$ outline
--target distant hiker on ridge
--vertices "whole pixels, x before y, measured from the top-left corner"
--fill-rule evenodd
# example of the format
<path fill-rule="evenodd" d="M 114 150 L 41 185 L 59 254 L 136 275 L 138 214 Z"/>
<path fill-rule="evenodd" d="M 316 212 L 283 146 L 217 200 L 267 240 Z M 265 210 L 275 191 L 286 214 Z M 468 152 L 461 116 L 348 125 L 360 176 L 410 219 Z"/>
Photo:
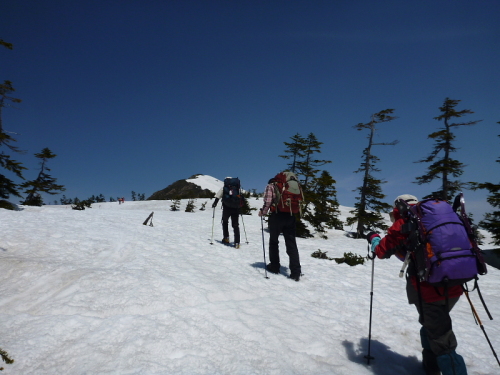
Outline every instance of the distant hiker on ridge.
<path fill-rule="evenodd" d="M 412 257 L 406 256 L 409 252 L 407 239 L 409 235 L 403 226 L 407 223 L 398 209 L 397 202 L 405 203 L 410 207 L 418 204 L 418 199 L 412 195 L 405 194 L 397 197 L 394 203 L 394 208 L 390 215 L 392 225 L 383 239 L 375 232 L 368 233 L 366 238 L 371 245 L 371 250 L 379 259 L 386 259 L 394 255 L 401 260 L 409 260 L 406 278 L 406 287 L 408 302 L 415 305 L 419 314 L 419 321 L 422 326 L 420 332 L 423 359 L 422 364 L 427 375 L 466 375 L 467 371 L 463 357 L 456 353 L 457 341 L 452 328 L 452 323 L 449 313 L 462 295 L 462 286 L 458 285 L 442 287 L 431 286 L 427 281 L 419 281 L 417 277 L 417 268 Z"/>
<path fill-rule="evenodd" d="M 240 209 L 243 205 L 243 201 L 241 193 L 241 186 L 239 178 L 226 177 L 224 180 L 224 185 L 215 196 L 215 200 L 212 206 L 212 209 L 216 207 L 220 199 L 222 199 L 222 206 L 223 210 L 222 219 L 223 236 L 222 243 L 226 245 L 230 245 L 229 234 L 229 218 L 231 218 L 231 222 L 234 233 L 234 246 L 236 249 L 240 249 L 240 238 L 239 221 Z"/>
<path fill-rule="evenodd" d="M 301 275 L 301 268 L 298 248 L 296 242 L 295 229 L 296 231 L 296 221 L 295 214 L 300 213 L 300 206 L 303 196 L 301 188 L 295 175 L 291 172 L 281 172 L 269 181 L 264 193 L 264 205 L 259 212 L 259 216 L 265 216 L 270 209 L 269 224 L 270 235 L 269 242 L 269 255 L 270 263 L 265 267 L 270 273 L 280 273 L 279 236 L 282 232 L 285 241 L 286 251 L 289 257 L 290 278 L 299 282 Z"/>

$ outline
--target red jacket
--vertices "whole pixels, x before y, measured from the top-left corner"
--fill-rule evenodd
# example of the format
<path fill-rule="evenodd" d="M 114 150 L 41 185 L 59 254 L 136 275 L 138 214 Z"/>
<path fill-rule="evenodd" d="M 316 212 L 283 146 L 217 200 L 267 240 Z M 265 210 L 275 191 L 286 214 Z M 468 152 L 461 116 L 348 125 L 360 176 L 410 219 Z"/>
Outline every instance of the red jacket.
<path fill-rule="evenodd" d="M 380 242 L 375 250 L 377 257 L 381 259 L 386 258 L 390 258 L 394 253 L 400 260 L 404 260 L 405 251 L 402 247 L 398 248 L 397 247 L 404 244 L 407 238 L 406 234 L 401 233 L 401 228 L 404 223 L 404 219 L 399 214 L 399 212 L 395 207 L 392 212 L 395 220 L 392 226 L 388 230 L 387 234 Z M 446 299 L 443 287 L 436 287 L 432 286 L 426 282 L 420 282 L 420 290 L 423 300 L 428 303 Z M 462 285 L 448 287 L 448 298 L 459 297 L 462 293 Z M 417 281 L 416 276 L 410 276 L 410 280 L 416 291 L 417 289 Z M 412 267 L 411 263 L 408 267 Z"/>

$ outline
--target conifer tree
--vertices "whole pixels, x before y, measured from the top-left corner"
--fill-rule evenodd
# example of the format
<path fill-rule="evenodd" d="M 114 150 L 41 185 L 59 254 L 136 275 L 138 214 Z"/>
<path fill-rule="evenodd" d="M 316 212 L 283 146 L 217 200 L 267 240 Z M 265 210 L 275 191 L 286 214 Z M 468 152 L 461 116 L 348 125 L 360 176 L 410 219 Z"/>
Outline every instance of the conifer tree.
<path fill-rule="evenodd" d="M 65 205 L 72 204 L 73 201 L 70 197 L 68 200 L 64 194 L 61 199 L 60 197 L 60 201 L 61 205 Z"/>
<path fill-rule="evenodd" d="M 191 198 L 188 201 L 187 206 L 186 204 L 185 212 L 194 212 L 194 210 L 196 207 L 194 203 L 195 201 L 195 199 Z"/>
<path fill-rule="evenodd" d="M 180 199 L 177 198 L 172 200 L 172 205 L 170 207 L 170 211 L 178 211 L 180 208 Z"/>
<path fill-rule="evenodd" d="M 296 219 L 296 237 L 303 238 L 310 238 L 314 237 L 307 226 L 302 218 L 301 218 L 297 216 Z"/>
<path fill-rule="evenodd" d="M 328 160 L 323 160 L 315 158 L 315 154 L 320 153 L 323 142 L 319 142 L 312 132 L 305 138 L 298 133 L 290 138 L 293 140 L 290 143 L 284 142 L 286 147 L 285 152 L 290 155 L 280 155 L 283 159 L 293 160 L 288 164 L 289 170 L 296 174 L 300 182 L 303 191 L 305 204 L 303 208 L 303 219 L 306 221 L 314 220 L 315 223 L 324 222 L 325 217 L 314 219 L 315 211 L 311 204 L 314 205 L 314 197 L 310 192 L 312 188 L 311 183 L 319 171 L 318 167 L 332 162 Z M 313 237 L 306 225 L 299 216 L 297 217 L 296 232 L 296 236 L 304 238 Z"/>
<path fill-rule="evenodd" d="M 338 209 L 339 205 L 336 196 L 336 190 L 334 186 L 336 182 L 327 171 L 323 171 L 319 177 L 314 177 L 313 181 L 310 187 L 309 196 L 314 205 L 314 212 L 309 211 L 304 214 L 304 219 L 308 221 L 325 240 L 328 237 L 323 233 L 327 232 L 325 228 L 331 229 L 333 228 L 342 229 L 343 222 L 337 218 L 341 214 Z"/>
<path fill-rule="evenodd" d="M 11 50 L 13 49 L 13 45 L 10 43 L 6 42 L 2 39 L 0 39 L 0 45 L 1 45 Z"/>
<path fill-rule="evenodd" d="M 20 186 L 27 190 L 23 191 L 28 194 L 28 195 L 23 203 L 25 205 L 30 205 L 41 206 L 43 203 L 42 199 L 39 193 L 41 192 L 53 195 L 65 190 L 64 186 L 56 184 L 57 179 L 50 176 L 50 175 L 45 172 L 50 170 L 47 166 L 48 160 L 56 157 L 57 155 L 53 154 L 50 149 L 44 148 L 40 153 L 36 153 L 35 156 L 41 160 L 40 164 L 41 166 L 39 174 L 35 180 L 25 182 Z"/>
<path fill-rule="evenodd" d="M 247 193 L 242 195 L 242 205 L 240 208 L 240 214 L 243 215 L 251 215 L 252 213 L 252 211 L 256 210 L 256 208 L 252 208 L 250 207 L 248 198 L 250 197 L 250 193 Z"/>
<path fill-rule="evenodd" d="M 500 183 L 496 184 L 488 182 L 483 183 L 472 183 L 472 187 L 474 190 L 479 189 L 483 189 L 488 190 L 490 194 L 487 198 L 487 202 L 497 210 L 490 213 L 486 213 L 483 220 L 479 222 L 479 226 L 484 229 L 491 233 L 494 241 L 493 243 L 497 246 L 500 246 Z M 500 163 L 500 157 L 495 161 Z"/>
<path fill-rule="evenodd" d="M 466 115 L 475 113 L 468 109 L 457 111 L 455 108 L 461 100 L 454 100 L 446 98 L 443 104 L 439 109 L 442 114 L 434 118 L 439 121 L 443 121 L 444 126 L 437 131 L 428 135 L 428 138 L 435 140 L 433 151 L 426 157 L 416 162 L 419 163 L 433 163 L 428 166 L 427 173 L 421 176 L 416 178 L 416 183 L 420 185 L 429 183 L 437 179 L 441 179 L 441 188 L 423 198 L 434 197 L 451 201 L 463 184 L 459 180 L 451 181 L 451 177 L 457 178 L 463 174 L 464 164 L 457 160 L 452 158 L 450 154 L 457 151 L 452 142 L 456 139 L 451 129 L 463 126 L 471 126 L 482 120 L 474 121 L 453 123 L 454 119 L 460 118 Z"/>
<path fill-rule="evenodd" d="M 92 208 L 91 206 L 94 202 L 90 197 L 89 199 L 80 201 L 78 198 L 75 198 L 72 205 L 72 209 L 75 210 L 79 210 L 81 211 L 86 209 L 84 208 Z"/>
<path fill-rule="evenodd" d="M 302 184 L 305 191 L 308 191 L 308 184 L 316 175 L 320 170 L 316 168 L 332 162 L 328 160 L 315 159 L 315 153 L 321 153 L 321 146 L 324 142 L 319 142 L 314 134 L 310 133 L 304 140 L 303 145 L 304 150 L 302 159 L 296 162 L 297 174 L 303 177 L 303 181 Z"/>
<path fill-rule="evenodd" d="M 306 140 L 298 133 L 290 138 L 293 142 L 284 142 L 285 146 L 287 147 L 284 152 L 289 155 L 279 155 L 279 157 L 289 160 L 291 159 L 291 162 L 287 164 L 291 172 L 296 173 L 296 165 L 297 161 L 301 159 L 305 156 L 306 146 L 305 144 Z"/>
<path fill-rule="evenodd" d="M 369 134 L 367 137 L 369 140 L 368 146 L 363 150 L 363 161 L 359 169 L 355 172 L 364 174 L 362 186 L 353 191 L 359 191 L 360 196 L 356 198 L 355 209 L 349 212 L 355 216 L 347 218 L 346 224 L 351 225 L 357 222 L 357 228 L 356 232 L 358 238 L 364 236 L 365 231 L 374 231 L 377 229 L 386 230 L 387 228 L 380 213 L 388 211 L 392 206 L 382 201 L 386 196 L 382 193 L 381 184 L 386 182 L 372 176 L 374 172 L 379 172 L 375 165 L 380 159 L 372 154 L 372 147 L 376 145 L 394 145 L 398 143 L 397 140 L 387 143 L 374 143 L 373 139 L 376 129 L 377 124 L 391 121 L 397 118 L 392 116 L 394 109 L 387 109 L 372 115 L 371 121 L 367 123 L 360 123 L 353 127 L 359 131 L 369 129 Z"/>
<path fill-rule="evenodd" d="M 2 359 L 5 363 L 10 364 L 14 363 L 14 361 L 6 351 L 0 348 L 0 355 Z M 4 370 L 2 369 L 4 368 L 0 368 L 0 371 Z"/>
<path fill-rule="evenodd" d="M 15 174 L 19 178 L 24 179 L 22 172 L 27 169 L 21 165 L 23 164 L 13 159 L 3 151 L 7 149 L 13 152 L 20 153 L 24 152 L 11 143 L 17 141 L 9 133 L 4 130 L 2 120 L 2 109 L 7 106 L 7 102 L 16 103 L 21 103 L 20 99 L 15 98 L 9 95 L 14 91 L 11 81 L 4 81 L 4 83 L 0 85 L 0 167 Z M 20 197 L 19 188 L 17 184 L 5 175 L 0 173 L 0 198 L 7 199 L 11 195 Z"/>

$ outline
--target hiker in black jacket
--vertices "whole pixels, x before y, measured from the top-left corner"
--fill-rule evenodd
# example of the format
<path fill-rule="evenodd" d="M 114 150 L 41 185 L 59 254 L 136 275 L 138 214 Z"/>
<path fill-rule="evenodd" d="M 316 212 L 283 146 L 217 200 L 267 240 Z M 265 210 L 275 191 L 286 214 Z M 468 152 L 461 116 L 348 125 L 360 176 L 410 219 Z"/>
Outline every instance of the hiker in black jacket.
<path fill-rule="evenodd" d="M 223 210 L 222 219 L 223 236 L 222 243 L 226 245 L 230 245 L 229 234 L 229 217 L 231 220 L 231 222 L 234 233 L 234 247 L 239 250 L 240 246 L 240 236 L 239 223 L 240 207 L 229 207 L 225 202 L 223 197 L 224 191 L 224 187 L 222 187 L 215 196 L 215 200 L 212 206 L 212 209 L 216 207 L 220 199 L 222 198 L 222 206 Z M 233 178 L 229 177 L 226 177 L 225 181 L 229 181 Z"/>

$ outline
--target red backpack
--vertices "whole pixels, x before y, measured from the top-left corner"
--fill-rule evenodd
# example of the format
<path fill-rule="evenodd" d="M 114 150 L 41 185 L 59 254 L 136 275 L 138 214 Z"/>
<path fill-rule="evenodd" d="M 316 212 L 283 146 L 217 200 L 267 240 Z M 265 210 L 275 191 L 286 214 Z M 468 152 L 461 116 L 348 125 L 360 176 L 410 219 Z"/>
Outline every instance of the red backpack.
<path fill-rule="evenodd" d="M 274 178 L 273 187 L 274 185 L 274 199 L 271 208 L 271 212 L 288 212 L 292 215 L 297 213 L 301 214 L 301 207 L 304 197 L 300 184 L 295 174 L 291 172 L 285 171 L 277 174 Z"/>

